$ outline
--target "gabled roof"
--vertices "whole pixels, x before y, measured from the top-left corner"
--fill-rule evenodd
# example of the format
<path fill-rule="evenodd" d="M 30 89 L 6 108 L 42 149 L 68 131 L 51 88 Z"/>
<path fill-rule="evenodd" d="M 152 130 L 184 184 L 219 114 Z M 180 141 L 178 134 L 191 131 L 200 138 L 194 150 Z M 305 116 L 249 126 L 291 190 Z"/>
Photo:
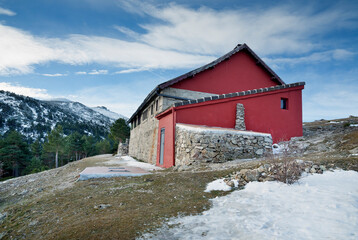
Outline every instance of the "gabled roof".
<path fill-rule="evenodd" d="M 264 69 L 271 75 L 271 79 L 279 85 L 283 85 L 285 84 L 281 79 L 272 69 L 267 66 L 261 58 L 260 58 L 245 44 L 239 44 L 231 51 L 219 58 L 210 63 L 189 72 L 182 75 L 160 84 L 153 89 L 147 96 L 142 103 L 128 121 L 129 123 L 151 100 L 151 99 L 155 97 L 157 93 L 164 89 L 173 85 L 174 84 L 196 75 L 197 74 L 206 70 L 214 68 L 218 64 L 225 60 L 229 59 L 233 55 L 241 51 L 245 51 L 255 59 L 257 64 L 261 66 Z"/>

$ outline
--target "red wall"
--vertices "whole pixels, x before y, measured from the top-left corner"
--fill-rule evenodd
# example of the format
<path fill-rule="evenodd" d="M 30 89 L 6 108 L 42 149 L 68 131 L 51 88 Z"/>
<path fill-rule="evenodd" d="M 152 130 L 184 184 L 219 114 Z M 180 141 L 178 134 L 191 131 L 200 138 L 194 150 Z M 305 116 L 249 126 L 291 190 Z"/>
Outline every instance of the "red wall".
<path fill-rule="evenodd" d="M 303 86 L 287 89 L 277 90 L 273 92 L 269 92 L 220 100 L 210 101 L 202 103 L 183 106 L 176 108 L 176 122 L 182 123 L 231 128 L 235 128 L 236 110 L 236 103 L 242 103 L 245 108 L 245 122 L 247 130 L 267 133 L 271 133 L 274 142 L 278 142 L 284 140 L 288 140 L 292 137 L 298 136 L 302 136 L 302 98 L 301 92 Z M 280 108 L 281 98 L 288 98 L 288 110 Z"/>
<path fill-rule="evenodd" d="M 157 158 L 156 165 L 159 166 L 167 168 L 175 165 L 174 158 L 174 149 L 175 133 L 175 129 L 174 122 L 175 112 L 171 111 L 174 109 L 170 109 L 167 113 L 168 114 L 163 114 L 158 118 L 159 120 L 158 136 L 157 149 Z M 164 153 L 164 158 L 163 165 L 159 165 L 160 155 L 160 147 L 161 129 L 165 127 L 165 132 Z"/>
<path fill-rule="evenodd" d="M 176 88 L 204 92 L 219 94 L 238 92 L 243 91 L 267 87 L 278 85 L 278 83 L 271 80 L 271 76 L 261 66 L 257 65 L 255 60 L 245 52 L 239 52 L 231 56 L 230 60 L 226 60 L 216 65 L 213 69 L 204 71 L 199 73 L 193 77 L 179 82 L 170 87 Z"/>

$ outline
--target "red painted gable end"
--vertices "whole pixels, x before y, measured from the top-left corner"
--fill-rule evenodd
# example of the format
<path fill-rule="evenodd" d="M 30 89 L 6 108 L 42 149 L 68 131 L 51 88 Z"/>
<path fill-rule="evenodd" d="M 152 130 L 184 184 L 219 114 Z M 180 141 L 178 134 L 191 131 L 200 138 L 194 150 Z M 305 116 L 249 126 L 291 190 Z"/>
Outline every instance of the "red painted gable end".
<path fill-rule="evenodd" d="M 214 68 L 203 71 L 190 78 L 185 79 L 169 87 L 188 90 L 211 93 L 217 94 L 221 94 L 237 92 L 273 86 L 280 84 L 272 80 L 271 81 L 271 76 L 261 65 L 257 64 L 255 59 L 244 50 L 233 55 L 229 58 L 218 64 Z"/>

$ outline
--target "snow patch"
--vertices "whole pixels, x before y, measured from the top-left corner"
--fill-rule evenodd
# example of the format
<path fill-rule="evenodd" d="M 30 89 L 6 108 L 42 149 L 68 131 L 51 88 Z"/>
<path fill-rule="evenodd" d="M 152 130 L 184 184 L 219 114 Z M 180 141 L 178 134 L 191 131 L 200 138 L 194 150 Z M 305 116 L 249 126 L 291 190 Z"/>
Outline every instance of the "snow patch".
<path fill-rule="evenodd" d="M 297 184 L 289 185 L 278 182 L 251 182 L 247 184 L 244 190 L 236 191 L 226 196 L 213 199 L 213 207 L 199 215 L 171 219 L 168 225 L 160 229 L 156 233 L 143 235 L 142 239 L 247 239 L 353 239 L 358 239 L 358 172 L 352 171 L 337 171 L 331 172 L 327 171 L 323 174 L 309 175 L 300 179 Z"/>
<path fill-rule="evenodd" d="M 225 179 L 217 179 L 207 184 L 207 186 L 204 192 L 219 191 L 229 191 L 233 189 L 225 183 L 224 180 Z"/>
<path fill-rule="evenodd" d="M 216 127 L 198 126 L 183 124 L 176 124 L 177 127 L 183 129 L 190 131 L 205 133 L 216 133 L 223 134 L 221 133 L 228 134 L 246 135 L 255 136 L 260 136 L 267 137 L 271 136 L 270 134 L 266 133 L 255 132 L 249 131 L 243 131 L 239 130 L 231 129 Z"/>

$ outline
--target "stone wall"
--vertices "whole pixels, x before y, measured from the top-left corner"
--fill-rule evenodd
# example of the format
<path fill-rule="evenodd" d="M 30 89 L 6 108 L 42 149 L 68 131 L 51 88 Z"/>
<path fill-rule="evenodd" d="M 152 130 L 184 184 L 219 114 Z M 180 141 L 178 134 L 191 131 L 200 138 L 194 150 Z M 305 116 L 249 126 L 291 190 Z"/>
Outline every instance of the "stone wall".
<path fill-rule="evenodd" d="M 146 119 L 143 119 L 143 116 L 141 114 L 141 123 L 135 127 L 133 127 L 130 132 L 129 151 L 129 155 L 138 159 L 152 164 L 156 164 L 157 148 L 157 142 L 159 121 L 155 117 L 155 115 L 162 111 L 163 107 L 163 97 L 157 97 L 146 109 L 148 114 Z M 155 103 L 158 99 L 158 108 L 156 111 Z M 151 107 L 153 104 L 153 114 L 151 114 Z"/>
<path fill-rule="evenodd" d="M 176 99 L 159 96 L 149 103 L 148 102 L 148 106 L 142 110 L 143 111 L 138 115 L 142 118 L 140 124 L 132 128 L 130 132 L 129 155 L 138 159 L 152 164 L 156 164 L 157 151 L 157 147 L 158 131 L 159 121 L 154 117 L 159 113 L 172 106 L 174 102 L 183 101 Z M 194 99 L 199 98 L 205 96 L 210 96 L 214 94 L 171 88 L 166 88 L 160 93 L 168 95 Z M 147 118 L 143 118 L 142 113 L 146 111 L 147 113 Z M 151 109 L 153 105 L 153 114 L 151 114 Z M 154 104 L 158 101 L 158 107 Z"/>
<path fill-rule="evenodd" d="M 120 142 L 119 143 L 118 145 L 117 156 L 124 156 L 128 155 L 129 147 L 129 142 L 127 138 L 126 141 L 124 143 Z"/>
<path fill-rule="evenodd" d="M 245 119 L 245 114 L 244 109 L 245 111 L 243 104 L 238 103 L 237 106 L 236 112 L 236 116 L 235 129 L 237 130 L 241 130 L 245 131 L 246 130 Z"/>
<path fill-rule="evenodd" d="M 251 158 L 263 156 L 266 152 L 271 152 L 272 138 L 270 134 L 219 128 L 182 124 L 176 124 L 176 132 L 175 153 L 176 165 L 188 165 L 207 162 L 224 162 L 236 159 Z"/>

